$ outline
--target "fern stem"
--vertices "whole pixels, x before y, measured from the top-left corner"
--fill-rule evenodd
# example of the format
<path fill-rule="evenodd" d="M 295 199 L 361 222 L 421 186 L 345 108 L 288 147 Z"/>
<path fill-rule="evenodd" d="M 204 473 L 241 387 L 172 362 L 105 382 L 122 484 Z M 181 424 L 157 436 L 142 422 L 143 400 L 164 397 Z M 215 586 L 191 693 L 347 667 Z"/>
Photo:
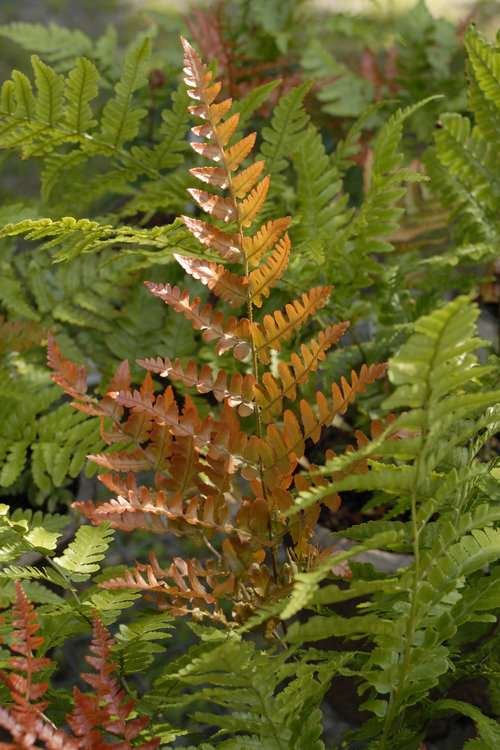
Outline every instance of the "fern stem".
<path fill-rule="evenodd" d="M 76 609 L 78 612 L 90 625 L 92 628 L 93 624 L 92 620 L 82 609 L 82 604 L 77 592 L 73 586 L 70 580 L 66 575 L 62 569 L 54 563 L 50 557 L 44 556 L 47 561 L 51 566 L 65 582 L 68 590 L 74 599 L 76 604 Z"/>
<path fill-rule="evenodd" d="M 411 662 L 413 642 L 417 625 L 417 604 L 421 573 L 420 556 L 420 536 L 425 522 L 419 527 L 417 515 L 417 498 L 422 475 L 425 481 L 425 458 L 430 425 L 429 402 L 432 395 L 432 388 L 430 380 L 445 329 L 444 327 L 435 341 L 433 354 L 430 361 L 425 382 L 425 394 L 422 402 L 427 406 L 424 410 L 421 432 L 421 447 L 415 463 L 415 475 L 411 495 L 411 515 L 414 561 L 414 572 L 410 597 L 410 610 L 408 615 L 403 653 L 401 659 L 397 686 L 391 694 L 381 739 L 380 750 L 391 750 L 387 745 L 388 738 L 395 720 L 399 715 L 401 719 L 400 704 L 401 696 Z"/>
<path fill-rule="evenodd" d="M 228 191 L 235 210 L 238 235 L 239 250 L 243 260 L 243 268 L 244 276 L 248 281 L 250 271 L 249 262 L 244 249 L 244 232 L 237 199 L 234 189 L 231 172 L 227 164 L 225 149 L 218 136 L 216 124 L 209 117 L 217 146 L 221 155 L 221 165 L 225 172 L 228 185 Z M 258 468 L 263 495 L 268 508 L 268 529 L 272 569 L 274 582 L 278 584 L 278 566 L 272 526 L 272 516 L 270 504 L 264 479 L 262 460 L 258 460 Z M 256 387 L 260 384 L 260 376 L 257 350 L 253 334 L 253 316 L 252 291 L 248 283 L 246 297 L 247 318 L 249 322 L 252 369 Z M 258 438 L 263 439 L 263 427 L 259 404 L 255 403 L 256 430 Z"/>
<path fill-rule="evenodd" d="M 262 696 L 259 690 L 252 685 L 254 691 L 258 698 L 259 702 L 261 706 L 262 713 L 265 718 L 266 719 L 271 730 L 272 735 L 279 750 L 286 750 L 282 743 L 274 723 L 267 710 L 267 706 L 265 700 L 263 700 Z"/>

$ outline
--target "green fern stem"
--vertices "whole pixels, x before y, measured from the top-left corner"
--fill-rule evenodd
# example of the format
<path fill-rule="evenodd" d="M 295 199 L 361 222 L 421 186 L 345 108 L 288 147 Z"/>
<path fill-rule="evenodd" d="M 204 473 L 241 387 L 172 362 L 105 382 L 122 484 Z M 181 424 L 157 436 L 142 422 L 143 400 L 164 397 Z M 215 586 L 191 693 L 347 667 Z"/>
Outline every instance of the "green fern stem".
<path fill-rule="evenodd" d="M 414 572 L 412 586 L 410 594 L 410 610 L 408 616 L 403 652 L 399 671 L 397 687 L 391 693 L 388 709 L 385 718 L 380 750 L 392 750 L 387 744 L 391 730 L 396 719 L 402 718 L 400 712 L 401 696 L 411 664 L 413 642 L 417 625 L 417 618 L 418 592 L 421 581 L 420 550 L 420 537 L 423 527 L 419 528 L 417 514 L 417 503 L 418 491 L 421 484 L 422 469 L 424 469 L 424 480 L 425 478 L 425 470 L 423 458 L 426 454 L 429 431 L 430 427 L 429 408 L 424 409 L 422 429 L 421 428 L 422 446 L 415 463 L 415 480 L 413 484 L 411 496 L 411 516 L 414 562 Z M 440 349 L 440 345 L 445 329 L 443 329 L 437 338 L 425 381 L 425 388 L 423 403 L 428 405 L 432 395 L 430 376 L 434 368 L 436 357 Z"/>
<path fill-rule="evenodd" d="M 413 547 L 414 561 L 414 573 L 411 594 L 410 611 L 408 617 L 405 638 L 405 644 L 398 677 L 398 684 L 395 690 L 391 693 L 387 713 L 385 718 L 380 750 L 392 750 L 387 744 L 390 732 L 395 721 L 400 715 L 399 711 L 401 694 L 404 687 L 408 671 L 411 663 L 412 647 L 417 623 L 416 619 L 418 595 L 418 590 L 420 582 L 420 536 L 421 530 L 418 526 L 417 515 L 417 491 L 419 470 L 417 466 L 416 480 L 412 490 L 411 503 Z"/>

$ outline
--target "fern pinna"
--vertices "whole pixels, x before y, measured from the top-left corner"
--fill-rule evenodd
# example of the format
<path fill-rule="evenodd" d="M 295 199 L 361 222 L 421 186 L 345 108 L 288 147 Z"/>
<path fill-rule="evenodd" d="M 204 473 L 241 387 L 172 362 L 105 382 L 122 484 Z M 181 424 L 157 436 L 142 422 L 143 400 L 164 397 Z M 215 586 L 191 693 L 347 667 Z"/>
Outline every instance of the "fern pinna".
<path fill-rule="evenodd" d="M 331 287 L 317 287 L 259 321 L 254 315 L 286 269 L 291 247 L 287 230 L 291 218 L 270 219 L 256 230 L 251 230 L 264 204 L 269 187 L 263 159 L 242 167 L 257 140 L 255 132 L 231 142 L 238 130 L 239 114 L 231 114 L 232 100 L 216 101 L 221 87 L 187 41 L 183 39 L 185 83 L 194 102 L 189 111 L 203 122 L 193 128 L 193 150 L 216 165 L 193 168 L 191 172 L 211 190 L 190 189 L 191 197 L 213 221 L 183 216 L 186 227 L 205 246 L 222 258 L 220 264 L 183 256 L 177 258 L 184 269 L 230 307 L 245 309 L 245 317 L 226 317 L 222 311 L 169 284 L 147 283 L 150 292 L 186 318 L 220 354 L 231 352 L 244 372 L 213 372 L 209 365 L 152 358 L 139 362 L 148 372 L 140 389 L 132 391 L 127 363 L 121 365 L 101 402 L 87 393 L 86 373 L 62 357 L 54 341 L 49 346 L 49 363 L 55 371 L 54 380 L 72 396 L 76 408 L 102 418 L 102 438 L 114 449 L 90 458 L 109 471 L 100 478 L 113 495 L 112 499 L 97 506 L 90 502 L 76 502 L 75 507 L 95 525 L 105 521 L 120 530 L 149 529 L 154 532 L 198 536 L 209 552 L 206 560 L 176 558 L 164 569 L 154 556 L 123 576 L 104 582 L 104 588 L 132 588 L 153 596 L 172 612 L 229 621 L 221 602 L 228 597 L 234 603 L 230 620 L 243 621 L 262 603 L 275 601 L 290 588 L 293 570 L 313 568 L 321 554 L 311 541 L 321 503 L 289 521 L 285 514 L 293 502 L 294 491 L 306 481 L 296 469 L 305 462 L 306 440 L 319 441 L 322 428 L 347 409 L 357 395 L 386 371 L 384 365 L 372 365 L 332 386 L 329 398 L 319 391 L 314 406 L 302 399 L 294 410 L 298 389 L 316 369 L 347 328 L 345 321 L 329 327 L 271 372 L 271 355 L 326 303 Z M 202 416 L 189 395 L 181 406 L 171 384 L 157 395 L 151 372 L 213 395 L 221 405 L 219 412 Z M 139 486 L 134 473 L 154 469 L 154 487 Z M 322 500 L 333 509 L 339 506 L 337 495 Z"/>
<path fill-rule="evenodd" d="M 11 734 L 12 742 L 0 744 L 4 750 L 26 750 L 43 747 L 47 750 L 134 750 L 153 750 L 159 747 L 160 739 L 136 743 L 147 722 L 147 717 L 134 715 L 135 701 L 125 694 L 117 677 L 118 669 L 112 658 L 113 639 L 96 615 L 93 622 L 93 636 L 89 655 L 85 658 L 95 672 L 82 674 L 81 678 L 94 689 L 92 693 L 84 693 L 77 687 L 73 687 L 73 709 L 65 718 L 73 733 L 57 728 L 44 712 L 51 706 L 48 697 L 49 684 L 45 677 L 55 666 L 50 658 L 43 656 L 44 637 L 39 634 L 40 626 L 36 612 L 19 582 L 17 582 L 15 600 L 12 610 L 12 633 L 9 646 L 12 653 L 6 669 L 0 672 L 0 680 L 8 687 L 9 698 L 7 704 L 0 708 L 0 728 Z"/>

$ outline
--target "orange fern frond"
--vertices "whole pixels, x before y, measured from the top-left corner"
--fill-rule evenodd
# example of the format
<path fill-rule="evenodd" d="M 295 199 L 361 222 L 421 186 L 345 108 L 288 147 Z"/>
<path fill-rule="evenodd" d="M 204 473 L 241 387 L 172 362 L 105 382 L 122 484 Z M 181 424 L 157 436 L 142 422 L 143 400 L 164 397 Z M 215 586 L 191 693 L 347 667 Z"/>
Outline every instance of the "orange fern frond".
<path fill-rule="evenodd" d="M 137 361 L 142 367 L 163 377 L 168 377 L 174 380 L 178 380 L 186 386 L 195 388 L 201 394 L 213 393 L 214 397 L 220 402 L 227 400 L 230 406 L 237 408 L 240 416 L 246 416 L 252 413 L 254 409 L 253 399 L 254 395 L 255 377 L 250 374 L 243 376 L 239 373 L 233 373 L 230 377 L 225 371 L 221 370 L 215 375 L 209 365 L 205 364 L 198 370 L 196 362 L 191 360 L 184 366 L 178 358 L 173 362 L 168 358 L 152 358 Z"/>
<path fill-rule="evenodd" d="M 15 601 L 12 608 L 12 637 L 9 645 L 13 655 L 9 659 L 9 667 L 13 672 L 1 671 L 0 678 L 8 688 L 14 705 L 11 710 L 13 717 L 24 719 L 25 723 L 30 723 L 43 713 L 48 704 L 45 700 L 41 700 L 48 690 L 48 683 L 39 679 L 40 673 L 46 671 L 52 664 L 50 659 L 36 655 L 44 642 L 44 638 L 37 634 L 40 628 L 36 612 L 18 580 L 15 589 Z"/>
<path fill-rule="evenodd" d="M 246 259 L 250 265 L 255 266 L 259 263 L 261 259 L 275 244 L 289 227 L 291 222 L 291 217 L 285 217 L 275 220 L 270 220 L 265 224 L 252 236 L 245 236 L 243 239 L 243 251 Z"/>
<path fill-rule="evenodd" d="M 217 605 L 218 585 L 220 592 L 225 591 L 232 585 L 232 580 L 227 580 L 227 573 L 222 586 L 217 582 L 217 574 L 202 567 L 197 559 L 187 560 L 175 557 L 167 569 L 162 569 L 155 555 L 150 553 L 150 564 L 136 563 L 135 570 L 127 571 L 123 576 L 105 581 L 100 587 L 108 589 L 126 589 L 139 590 L 156 596 L 160 605 L 178 615 L 190 614 L 200 617 L 204 616 L 226 623 L 225 615 Z"/>
<path fill-rule="evenodd" d="M 280 350 L 281 342 L 288 340 L 294 332 L 322 307 L 326 304 L 331 291 L 331 287 L 316 287 L 307 292 L 303 293 L 301 298 L 287 304 L 284 311 L 279 310 L 265 316 L 261 324 L 252 322 L 251 329 L 255 348 L 259 360 L 265 364 L 270 362 L 269 349 Z"/>
<path fill-rule="evenodd" d="M 130 532 L 139 529 L 148 530 L 154 533 L 163 534 L 168 531 L 176 536 L 189 536 L 190 534 L 219 532 L 229 534 L 236 531 L 231 522 L 230 510 L 221 496 L 194 496 L 185 501 L 181 492 L 169 494 L 163 491 L 156 491 L 144 486 L 136 487 L 129 477 L 128 485 L 118 497 L 97 505 L 88 501 L 77 501 L 72 505 L 95 525 L 108 521 L 114 529 Z"/>
<path fill-rule="evenodd" d="M 182 215 L 182 220 L 187 228 L 200 243 L 214 250 L 225 260 L 229 262 L 239 262 L 242 258 L 242 254 L 238 244 L 238 237 L 229 233 L 220 230 L 214 226 L 203 221 Z"/>
<path fill-rule="evenodd" d="M 343 414 L 354 401 L 357 395 L 365 391 L 367 386 L 384 375 L 386 370 L 386 364 L 362 365 L 359 375 L 352 370 L 351 377 L 351 384 L 343 377 L 340 386 L 333 384 L 331 402 L 320 392 L 316 392 L 316 412 L 308 402 L 302 399 L 299 404 L 300 421 L 290 409 L 284 410 L 282 427 L 272 423 L 267 426 L 265 438 L 258 441 L 249 441 L 245 449 L 245 457 L 253 464 L 259 460 L 262 465 L 262 478 L 271 488 L 282 487 L 286 488 L 291 481 L 293 472 L 299 460 L 304 456 L 306 440 L 310 439 L 314 442 L 318 442 L 323 427 L 330 425 L 336 415 Z M 254 479 L 251 470 L 248 478 Z"/>
<path fill-rule="evenodd" d="M 29 726 L 6 709 L 0 706 L 0 728 L 9 733 L 13 742 L 0 742 L 0 750 L 41 750 L 42 746 L 46 750 L 88 750 L 62 730 L 54 728 L 49 722 L 41 718 L 35 719 Z M 92 747 L 92 750 L 100 750 L 102 749 Z"/>
<path fill-rule="evenodd" d="M 346 322 L 342 322 L 320 332 L 317 337 L 307 344 L 302 344 L 300 348 L 300 356 L 292 352 L 289 365 L 283 362 L 278 362 L 278 370 L 279 378 L 274 378 L 270 372 L 265 373 L 260 384 L 255 390 L 255 398 L 261 409 L 261 415 L 264 421 L 268 422 L 274 417 L 281 415 L 283 408 L 283 400 L 286 398 L 293 401 L 297 398 L 297 386 L 305 383 L 310 373 L 315 372 L 325 358 L 327 350 L 337 342 L 344 334 L 350 325 Z"/>
<path fill-rule="evenodd" d="M 246 168 L 232 178 L 232 191 L 236 198 L 242 198 L 248 194 L 255 186 L 264 168 L 265 164 L 264 160 L 259 160 Z"/>
<path fill-rule="evenodd" d="M 265 202 L 269 188 L 270 182 L 269 176 L 265 176 L 257 185 L 245 199 L 238 203 L 238 215 L 239 221 L 242 227 L 246 228 L 252 225 Z"/>
<path fill-rule="evenodd" d="M 82 745 L 97 750 L 97 748 L 117 748 L 125 750 L 156 750 L 160 744 L 159 738 L 138 744 L 133 744 L 149 721 L 147 716 L 132 716 L 135 708 L 135 701 L 126 695 L 121 687 L 116 675 L 118 668 L 112 657 L 113 639 L 97 615 L 93 622 L 93 634 L 90 650 L 91 654 L 85 657 L 88 664 L 94 668 L 95 673 L 84 673 L 80 676 L 94 689 L 94 695 L 84 696 L 75 688 L 74 694 L 75 710 L 68 718 L 68 722 L 75 734 L 83 740 Z M 104 743 L 97 745 L 90 745 L 89 740 L 96 741 L 96 722 L 100 722 L 98 726 L 111 735 L 115 741 L 113 744 Z"/>
<path fill-rule="evenodd" d="M 166 284 L 164 285 L 146 281 L 146 285 L 152 294 L 158 297 L 190 321 L 194 328 L 202 331 L 203 338 L 207 341 L 216 342 L 216 348 L 218 355 L 233 349 L 235 358 L 242 360 L 248 356 L 251 349 L 249 341 L 249 323 L 244 319 L 238 320 L 232 317 L 225 320 L 222 313 L 214 311 L 210 304 L 201 305 L 200 298 L 195 298 L 191 303 L 188 293 L 182 291 L 177 287 Z"/>
<path fill-rule="evenodd" d="M 264 264 L 260 266 L 250 273 L 249 277 L 250 293 L 251 302 L 258 307 L 262 307 L 262 297 L 268 297 L 270 293 L 270 289 L 277 283 L 285 271 L 288 265 L 291 247 L 289 236 L 286 234 L 276 245 L 272 253 Z"/>
<path fill-rule="evenodd" d="M 186 272 L 206 286 L 214 293 L 230 305 L 234 307 L 238 307 L 245 303 L 247 298 L 245 291 L 246 280 L 224 268 L 224 266 L 197 259 L 178 255 L 173 256 Z"/>

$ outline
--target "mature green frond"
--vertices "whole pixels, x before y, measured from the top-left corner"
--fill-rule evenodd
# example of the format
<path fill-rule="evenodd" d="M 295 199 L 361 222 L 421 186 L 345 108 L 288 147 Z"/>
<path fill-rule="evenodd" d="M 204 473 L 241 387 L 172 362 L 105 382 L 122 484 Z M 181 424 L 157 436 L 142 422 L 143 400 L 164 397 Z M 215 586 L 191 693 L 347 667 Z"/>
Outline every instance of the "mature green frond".
<path fill-rule="evenodd" d="M 356 73 L 349 70 L 347 66 L 340 62 L 328 51 L 319 39 L 314 39 L 309 42 L 302 56 L 302 64 L 307 73 L 316 80 L 323 80 L 322 84 L 317 95 L 324 112 L 335 117 L 358 117 L 373 99 L 373 85 L 367 80 Z"/>
<path fill-rule="evenodd" d="M 176 167 L 183 162 L 183 154 L 187 149 L 186 136 L 189 126 L 189 113 L 187 108 L 189 101 L 186 88 L 182 83 L 172 96 L 172 108 L 162 110 L 162 122 L 157 134 L 158 143 L 153 147 L 133 146 L 131 152 L 136 160 L 153 170 L 159 170 Z"/>
<path fill-rule="evenodd" d="M 339 195 L 341 191 L 340 174 L 326 153 L 320 133 L 310 124 L 293 156 L 293 162 L 297 175 L 297 194 L 300 222 L 293 234 L 294 241 L 299 243 L 322 239 L 327 242 L 345 219 L 342 213 L 346 210 L 347 197 Z"/>
<path fill-rule="evenodd" d="M 68 546 L 61 556 L 53 558 L 53 563 L 66 574 L 71 580 L 78 581 L 87 580 L 93 572 L 99 570 L 99 563 L 103 558 L 113 538 L 114 532 L 106 522 L 97 526 L 81 526 L 78 530 L 73 541 Z"/>
<path fill-rule="evenodd" d="M 75 58 L 81 55 L 88 55 L 92 50 L 92 42 L 88 36 L 78 29 L 69 29 L 54 23 L 46 25 L 24 22 L 16 22 L 0 26 L 0 36 L 15 42 L 29 52 L 39 53 L 47 62 L 52 63 L 61 68 L 65 68 Z"/>
<path fill-rule="evenodd" d="M 102 136 L 105 142 L 110 144 L 114 148 L 121 148 L 126 142 L 131 140 L 137 135 L 140 122 L 148 112 L 144 108 L 133 106 L 133 96 L 136 91 L 146 84 L 147 78 L 147 68 L 151 53 L 151 38 L 147 36 L 135 43 L 125 57 L 122 76 L 115 87 L 115 96 L 108 101 L 103 111 L 101 125 Z"/>
<path fill-rule="evenodd" d="M 172 619 L 170 614 L 153 613 L 143 615 L 134 620 L 130 625 L 121 624 L 116 635 L 116 646 L 114 652 L 117 659 L 122 666 L 123 671 L 128 674 L 143 671 L 152 665 L 157 654 L 164 653 L 164 646 L 158 642 L 171 637 L 170 633 L 165 631 L 172 628 Z M 106 594 L 121 593 L 122 596 L 124 592 L 105 591 Z"/>
<path fill-rule="evenodd" d="M 402 537 L 402 533 L 391 529 L 374 535 L 371 539 L 361 544 L 353 546 L 348 550 L 331 555 L 321 564 L 311 572 L 299 573 L 296 577 L 294 588 L 290 598 L 281 614 L 282 619 L 288 619 L 309 605 L 315 595 L 322 580 L 335 573 L 335 567 L 341 563 L 367 550 L 385 547 L 397 546 Z"/>
<path fill-rule="evenodd" d="M 179 697 L 174 697 L 174 705 L 188 705 L 196 700 L 203 699 L 207 708 L 194 712 L 193 719 L 218 729 L 213 739 L 217 747 L 265 748 L 271 750 L 302 750 L 306 747 L 316 750 L 323 750 L 324 746 L 320 739 L 322 731 L 322 719 L 319 706 L 328 682 L 327 676 L 329 669 L 313 662 L 301 664 L 296 672 L 286 663 L 287 655 L 258 651 L 252 643 L 243 641 L 233 636 L 226 639 L 223 643 L 210 646 L 197 655 L 195 651 L 190 661 L 184 660 L 179 669 L 159 678 L 155 686 L 155 692 L 177 689 Z M 278 685 L 287 678 L 289 682 L 284 690 L 277 692 Z M 222 737 L 231 736 L 227 741 L 217 742 L 218 737 Z"/>
<path fill-rule="evenodd" d="M 99 74 L 94 64 L 85 58 L 80 58 L 73 69 L 69 73 L 66 84 L 66 92 L 67 106 L 65 114 L 66 123 L 69 130 L 80 135 L 90 131 L 96 124 L 90 103 L 98 94 L 98 88 Z"/>
<path fill-rule="evenodd" d="M 303 101 L 309 89 L 309 83 L 299 85 L 283 96 L 274 111 L 270 126 L 262 129 L 263 142 L 261 152 L 266 161 L 266 170 L 271 176 L 282 172 L 286 169 L 289 157 L 298 147 L 308 121 L 308 117 L 303 107 Z"/>
<path fill-rule="evenodd" d="M 146 229 L 140 229 L 127 226 L 116 226 L 86 219 L 76 219 L 72 217 L 65 217 L 59 220 L 43 219 L 22 221 L 16 224 L 8 224 L 0 229 L 0 238 L 5 237 L 23 236 L 30 240 L 44 240 L 43 249 L 56 250 L 53 256 L 56 261 L 72 259 L 83 253 L 98 252 L 109 246 L 120 244 L 133 246 L 125 251 L 128 254 L 147 256 L 148 252 L 141 248 L 146 247 L 157 248 L 153 251 L 156 262 L 161 262 L 177 253 L 207 256 L 195 241 L 180 220 L 172 224 Z"/>

